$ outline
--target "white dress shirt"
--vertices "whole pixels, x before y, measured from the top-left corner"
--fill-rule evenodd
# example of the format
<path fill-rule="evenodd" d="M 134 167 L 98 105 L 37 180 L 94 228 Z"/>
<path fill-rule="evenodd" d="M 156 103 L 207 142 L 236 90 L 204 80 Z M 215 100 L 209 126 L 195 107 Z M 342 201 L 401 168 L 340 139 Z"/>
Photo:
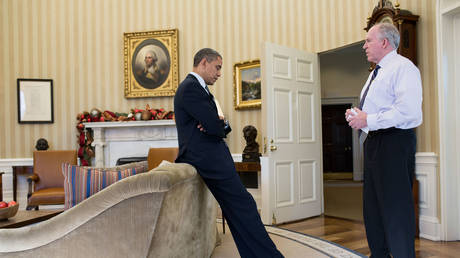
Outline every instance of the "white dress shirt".
<path fill-rule="evenodd" d="M 196 77 L 200 84 L 207 93 L 209 94 L 209 93 L 206 89 L 206 84 L 203 78 L 198 74 L 194 72 L 191 72 L 189 73 Z"/>
<path fill-rule="evenodd" d="M 393 127 L 404 129 L 414 128 L 418 126 L 422 123 L 422 88 L 420 72 L 418 68 L 408 59 L 398 54 L 394 50 L 382 58 L 378 64 L 381 67 L 370 87 L 363 106 L 363 111 L 367 113 L 367 120 L 368 128 L 363 128 L 363 132 L 367 129 L 371 131 Z M 372 72 L 361 92 L 362 96 L 371 78 Z"/>

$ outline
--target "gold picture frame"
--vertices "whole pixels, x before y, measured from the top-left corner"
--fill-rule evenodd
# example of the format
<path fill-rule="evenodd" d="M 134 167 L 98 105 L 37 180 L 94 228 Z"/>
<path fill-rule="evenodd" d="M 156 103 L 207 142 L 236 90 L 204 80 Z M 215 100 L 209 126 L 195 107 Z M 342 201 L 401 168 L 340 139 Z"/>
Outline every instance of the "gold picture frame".
<path fill-rule="evenodd" d="M 159 97 L 157 96 L 174 96 L 179 83 L 178 58 L 178 29 L 171 29 L 169 30 L 162 30 L 143 32 L 124 33 L 124 92 L 126 98 Z"/>
<path fill-rule="evenodd" d="M 261 107 L 261 81 L 260 64 L 260 60 L 252 60 L 234 64 L 234 102 L 235 110 L 249 109 Z"/>

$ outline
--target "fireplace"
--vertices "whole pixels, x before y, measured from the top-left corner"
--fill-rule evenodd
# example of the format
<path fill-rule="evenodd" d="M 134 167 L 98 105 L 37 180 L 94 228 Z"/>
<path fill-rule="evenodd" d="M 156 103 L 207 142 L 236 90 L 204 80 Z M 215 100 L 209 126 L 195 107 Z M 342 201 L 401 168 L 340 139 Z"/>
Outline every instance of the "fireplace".
<path fill-rule="evenodd" d="M 94 133 L 94 141 L 92 144 L 95 148 L 95 156 L 92 162 L 93 166 L 102 167 L 108 167 L 115 166 L 118 159 L 122 158 L 137 157 L 146 157 L 150 148 L 171 147 L 178 147 L 177 132 L 174 120 L 151 120 L 149 121 L 111 122 L 100 122 L 84 123 L 85 127 L 93 129 Z"/>

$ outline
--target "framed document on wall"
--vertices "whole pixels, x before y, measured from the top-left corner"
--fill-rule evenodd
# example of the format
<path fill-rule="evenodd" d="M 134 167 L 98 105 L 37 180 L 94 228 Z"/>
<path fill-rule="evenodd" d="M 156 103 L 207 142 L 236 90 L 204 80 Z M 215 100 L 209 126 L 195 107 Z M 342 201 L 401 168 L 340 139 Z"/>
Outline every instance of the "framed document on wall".
<path fill-rule="evenodd" d="M 50 79 L 17 79 L 17 92 L 18 114 L 18 123 L 22 124 L 31 123 L 54 123 L 53 98 L 53 81 Z"/>

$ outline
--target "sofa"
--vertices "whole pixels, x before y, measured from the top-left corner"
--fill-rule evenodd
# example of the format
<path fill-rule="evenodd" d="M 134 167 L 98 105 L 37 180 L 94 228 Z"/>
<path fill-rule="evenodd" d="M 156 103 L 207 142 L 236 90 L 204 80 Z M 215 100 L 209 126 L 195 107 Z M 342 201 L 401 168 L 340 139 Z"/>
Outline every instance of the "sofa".
<path fill-rule="evenodd" d="M 17 229 L 0 229 L 0 257 L 162 257 L 210 257 L 218 240 L 216 224 L 216 201 L 192 165 L 171 163 L 164 161 L 160 166 L 148 172 L 128 177 L 111 185 L 62 213 L 44 222 Z"/>

